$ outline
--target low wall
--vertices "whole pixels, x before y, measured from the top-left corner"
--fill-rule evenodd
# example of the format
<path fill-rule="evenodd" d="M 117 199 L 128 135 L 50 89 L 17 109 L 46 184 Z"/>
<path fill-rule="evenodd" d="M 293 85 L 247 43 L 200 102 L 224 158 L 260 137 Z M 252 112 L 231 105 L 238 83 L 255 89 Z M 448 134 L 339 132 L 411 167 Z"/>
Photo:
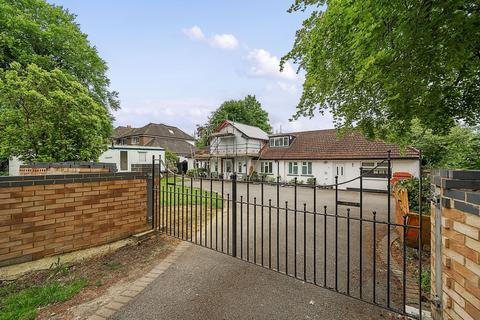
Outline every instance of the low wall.
<path fill-rule="evenodd" d="M 24 164 L 20 165 L 19 171 L 19 175 L 24 176 L 40 175 L 65 174 L 92 173 L 102 173 L 115 172 L 117 171 L 115 163 L 84 162 L 33 162 L 35 163 Z"/>
<path fill-rule="evenodd" d="M 432 186 L 436 200 L 432 208 L 432 235 L 431 239 L 432 251 L 432 296 L 435 302 L 432 309 L 434 319 L 465 319 L 469 320 L 480 319 L 480 171 L 452 171 L 438 170 L 432 172 Z"/>
<path fill-rule="evenodd" d="M 8 265 L 38 259 L 44 257 L 103 244 L 121 239 L 150 228 L 147 224 L 147 183 L 145 175 L 137 173 L 101 173 L 97 174 L 56 175 L 9 177 L 0 177 L 0 266 Z"/>

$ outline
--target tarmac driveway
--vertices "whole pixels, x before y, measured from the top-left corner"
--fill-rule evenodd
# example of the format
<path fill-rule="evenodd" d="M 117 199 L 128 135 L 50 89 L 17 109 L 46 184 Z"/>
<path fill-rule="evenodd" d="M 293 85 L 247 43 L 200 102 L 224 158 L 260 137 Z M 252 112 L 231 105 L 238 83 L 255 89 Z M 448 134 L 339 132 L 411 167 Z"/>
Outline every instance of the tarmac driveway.
<path fill-rule="evenodd" d="M 109 319 L 203 319 L 207 320 L 222 319 L 325 319 L 329 320 L 352 319 L 394 319 L 386 311 L 365 303 L 257 266 L 199 246 L 192 245 L 158 278 L 126 305 Z"/>

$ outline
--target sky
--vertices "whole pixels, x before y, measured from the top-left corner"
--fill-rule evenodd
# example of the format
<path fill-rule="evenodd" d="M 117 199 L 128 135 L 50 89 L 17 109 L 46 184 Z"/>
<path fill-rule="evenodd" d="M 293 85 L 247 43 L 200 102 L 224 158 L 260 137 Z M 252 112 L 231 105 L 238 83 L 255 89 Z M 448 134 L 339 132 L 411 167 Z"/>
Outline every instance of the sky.
<path fill-rule="evenodd" d="M 191 135 L 197 126 L 206 122 L 209 116 L 223 101 L 243 98 L 249 94 L 255 95 L 269 115 L 274 132 L 283 132 L 332 128 L 333 123 L 330 115 L 323 116 L 319 114 L 313 119 L 304 118 L 292 122 L 288 121 L 294 113 L 302 90 L 303 76 L 296 73 L 296 67 L 291 62 L 286 65 L 284 72 L 279 72 L 279 59 L 292 48 L 295 34 L 308 14 L 286 12 L 294 0 L 244 0 L 240 1 L 210 0 L 195 1 L 113 0 L 50 0 L 49 2 L 63 7 L 76 15 L 81 29 L 96 48 L 109 67 L 108 76 L 111 81 L 111 90 L 119 91 L 121 110 L 114 112 L 115 125 L 128 125 L 139 127 L 152 122 L 177 126 Z"/>

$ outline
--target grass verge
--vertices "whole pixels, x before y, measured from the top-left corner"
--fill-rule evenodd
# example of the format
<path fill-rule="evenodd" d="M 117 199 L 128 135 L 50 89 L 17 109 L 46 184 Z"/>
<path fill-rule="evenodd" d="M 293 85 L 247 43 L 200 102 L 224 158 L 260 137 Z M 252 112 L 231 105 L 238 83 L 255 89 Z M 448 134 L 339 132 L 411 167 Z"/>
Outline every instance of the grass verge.
<path fill-rule="evenodd" d="M 57 281 L 53 281 L 41 286 L 32 287 L 21 289 L 16 288 L 15 285 L 10 285 L 0 288 L 0 320 L 28 320 L 35 319 L 39 307 L 43 307 L 53 303 L 65 301 L 70 299 L 78 293 L 81 289 L 87 285 L 87 280 L 83 279 L 77 279 L 67 283 L 63 284 Z"/>

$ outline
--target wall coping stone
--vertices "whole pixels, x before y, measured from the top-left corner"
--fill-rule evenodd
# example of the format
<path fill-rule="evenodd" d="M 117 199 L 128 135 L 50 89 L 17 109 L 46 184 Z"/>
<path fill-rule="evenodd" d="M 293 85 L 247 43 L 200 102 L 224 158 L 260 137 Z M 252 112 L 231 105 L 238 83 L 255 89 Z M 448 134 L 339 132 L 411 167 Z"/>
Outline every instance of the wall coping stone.
<path fill-rule="evenodd" d="M 123 180 L 146 179 L 146 174 L 141 172 L 117 172 L 115 173 L 77 173 L 57 175 L 45 175 L 23 176 L 4 176 L 0 177 L 0 188 L 5 187 L 29 186 L 38 185 L 61 184 L 87 182 L 97 182 L 113 180 Z"/>

